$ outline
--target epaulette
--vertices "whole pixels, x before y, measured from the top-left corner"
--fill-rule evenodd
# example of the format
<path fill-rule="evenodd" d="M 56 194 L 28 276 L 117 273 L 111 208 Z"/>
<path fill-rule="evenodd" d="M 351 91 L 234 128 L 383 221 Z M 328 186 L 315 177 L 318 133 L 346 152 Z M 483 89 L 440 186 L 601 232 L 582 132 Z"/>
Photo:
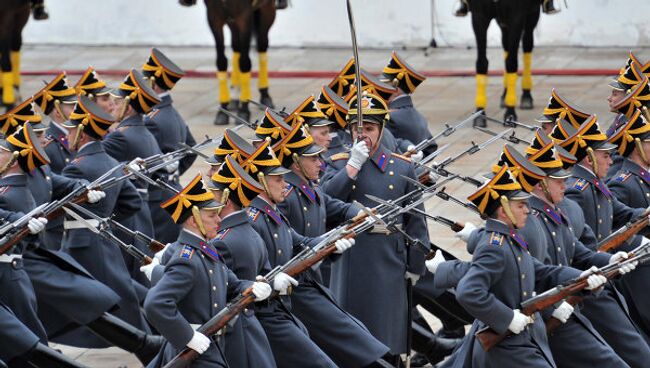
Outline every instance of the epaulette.
<path fill-rule="evenodd" d="M 572 188 L 577 189 L 582 191 L 586 189 L 588 187 L 589 183 L 587 180 L 583 179 L 579 179 L 573 184 Z"/>
<path fill-rule="evenodd" d="M 48 146 L 53 142 L 55 141 L 55 138 L 53 136 L 49 135 L 46 137 L 46 141 L 44 145 L 43 143 L 43 148 L 47 147 Z"/>
<path fill-rule="evenodd" d="M 81 157 L 76 157 L 69 163 L 72 164 L 76 164 L 82 161 L 80 160 L 83 160 L 84 156 L 79 156 Z"/>
<path fill-rule="evenodd" d="M 411 159 L 410 158 L 396 153 L 392 153 L 393 158 L 394 157 L 410 163 L 411 161 Z"/>
<path fill-rule="evenodd" d="M 231 229 L 229 228 L 221 230 L 216 234 L 215 240 L 220 240 L 224 239 L 227 234 Z"/>
<path fill-rule="evenodd" d="M 247 213 L 247 214 L 250 221 L 255 222 L 258 217 L 260 213 L 260 210 L 256 208 L 252 207 L 250 207 L 246 209 Z"/>
<path fill-rule="evenodd" d="M 121 126 L 123 127 L 118 127 L 116 131 L 123 132 L 130 128 L 130 126 Z"/>
<path fill-rule="evenodd" d="M 631 178 L 631 172 L 621 172 L 619 175 L 618 174 L 614 180 L 621 182 L 625 182 L 630 176 Z"/>
<path fill-rule="evenodd" d="M 192 247 L 188 245 L 185 245 L 182 249 L 180 253 L 180 258 L 189 260 L 193 256 L 195 249 Z"/>
<path fill-rule="evenodd" d="M 4 187 L 0 187 L 0 195 L 5 194 L 10 188 L 10 186 L 2 186 Z"/>
<path fill-rule="evenodd" d="M 146 115 L 149 119 L 152 119 L 155 115 L 159 113 L 160 111 L 159 109 L 155 109 L 151 111 L 151 112 Z"/>
<path fill-rule="evenodd" d="M 332 155 L 329 157 L 332 161 L 345 160 L 349 159 L 350 155 L 348 152 L 342 152 Z"/>
<path fill-rule="evenodd" d="M 503 244 L 504 236 L 505 235 L 496 232 L 492 232 L 489 239 L 489 244 L 492 245 L 496 245 L 500 246 Z"/>

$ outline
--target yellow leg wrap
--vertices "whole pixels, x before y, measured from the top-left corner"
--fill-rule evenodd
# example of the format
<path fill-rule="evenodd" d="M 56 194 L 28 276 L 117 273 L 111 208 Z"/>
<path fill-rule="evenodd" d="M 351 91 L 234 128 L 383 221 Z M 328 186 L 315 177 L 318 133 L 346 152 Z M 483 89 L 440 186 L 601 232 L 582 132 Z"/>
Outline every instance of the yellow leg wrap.
<path fill-rule="evenodd" d="M 20 66 L 21 56 L 20 51 L 14 52 L 13 50 L 10 54 L 10 59 L 12 67 L 13 78 L 13 82 L 14 86 L 20 86 L 21 81 L 20 74 Z"/>
<path fill-rule="evenodd" d="M 258 89 L 263 89 L 269 87 L 268 72 L 268 56 L 266 52 L 260 52 L 258 55 L 259 60 L 258 83 Z"/>
<path fill-rule="evenodd" d="M 241 72 L 239 66 L 240 54 L 239 52 L 233 52 L 232 63 L 231 85 L 231 86 L 239 88 L 240 86 L 240 78 Z"/>
<path fill-rule="evenodd" d="M 517 100 L 516 89 L 517 80 L 518 76 L 516 72 L 514 73 L 506 73 L 506 86 L 505 105 L 508 107 L 515 107 Z"/>
<path fill-rule="evenodd" d="M 503 86 L 505 90 L 507 88 L 507 84 L 506 75 L 505 71 L 504 71 L 503 78 Z M 504 66 L 504 70 L 505 70 L 505 62 L 507 58 L 509 53 L 506 51 L 505 50 L 503 54 Z"/>
<path fill-rule="evenodd" d="M 533 86 L 532 75 L 532 52 L 530 53 L 524 53 L 523 58 L 522 84 L 522 90 L 531 90 Z"/>
<path fill-rule="evenodd" d="M 228 74 L 229 73 L 220 71 L 216 73 L 218 81 L 219 87 L 219 101 L 221 104 L 225 104 L 229 102 L 230 102 L 230 95 L 228 85 Z"/>
<path fill-rule="evenodd" d="M 486 74 L 476 74 L 476 91 L 475 104 L 477 108 L 485 108 L 487 104 L 487 95 L 486 91 L 488 78 Z"/>
<path fill-rule="evenodd" d="M 2 94 L 2 100 L 3 104 L 11 104 L 15 103 L 15 98 L 13 84 L 13 72 L 2 72 L 2 83 L 3 87 Z"/>
<path fill-rule="evenodd" d="M 242 102 L 249 102 L 252 96 L 251 93 L 250 79 L 251 80 L 251 72 L 247 72 L 243 73 L 243 71 L 240 76 L 241 87 L 240 100 Z"/>

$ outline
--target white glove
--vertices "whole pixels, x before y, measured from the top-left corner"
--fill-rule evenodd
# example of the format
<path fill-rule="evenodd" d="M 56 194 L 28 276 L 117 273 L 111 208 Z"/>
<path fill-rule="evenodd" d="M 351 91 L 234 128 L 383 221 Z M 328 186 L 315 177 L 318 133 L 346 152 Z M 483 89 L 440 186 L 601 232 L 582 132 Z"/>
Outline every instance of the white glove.
<path fill-rule="evenodd" d="M 416 151 L 415 153 L 411 154 L 410 159 L 414 162 L 419 162 L 423 159 L 424 155 L 422 151 Z M 415 150 L 415 145 L 410 145 L 407 147 L 407 151 L 411 152 L 414 148 Z"/>
<path fill-rule="evenodd" d="M 348 239 L 346 238 L 342 238 L 344 239 L 340 239 L 335 242 L 336 251 L 334 253 L 340 254 L 342 253 L 351 247 L 355 244 L 355 239 L 353 238 Z"/>
<path fill-rule="evenodd" d="M 138 157 L 137 157 L 131 161 L 127 166 L 130 171 L 141 171 L 145 168 L 142 165 L 144 161 L 143 160 L 142 158 Z"/>
<path fill-rule="evenodd" d="M 159 251 L 154 254 L 154 258 L 158 260 L 160 262 L 162 262 L 162 258 L 166 250 L 168 249 L 171 244 L 169 243 L 167 243 L 163 249 Z"/>
<path fill-rule="evenodd" d="M 416 284 L 420 277 L 420 275 L 407 271 L 405 273 L 405 279 L 410 281 L 412 286 L 413 286 Z"/>
<path fill-rule="evenodd" d="M 557 307 L 553 312 L 551 316 L 559 320 L 563 323 L 566 323 L 570 317 L 574 310 L 574 307 L 568 303 L 564 301 L 559 305 L 561 306 Z"/>
<path fill-rule="evenodd" d="M 153 258 L 151 263 L 147 265 L 144 265 L 140 267 L 140 271 L 144 273 L 148 280 L 151 281 L 153 271 L 155 267 L 160 265 L 160 263 L 158 259 L 157 258 Z"/>
<path fill-rule="evenodd" d="M 280 295 L 287 295 L 289 287 L 298 285 L 298 281 L 292 277 L 285 273 L 281 272 L 274 277 L 273 282 L 273 289 L 279 292 Z"/>
<path fill-rule="evenodd" d="M 171 160 L 166 160 L 166 162 L 170 162 L 165 167 L 166 172 L 171 174 L 177 171 L 179 167 L 179 161 L 177 160 L 173 160 L 169 159 Z"/>
<path fill-rule="evenodd" d="M 209 347 L 212 341 L 208 337 L 198 331 L 194 331 L 194 335 L 193 336 L 186 346 L 200 354 L 203 354 Z"/>
<path fill-rule="evenodd" d="M 369 149 L 364 141 L 357 141 L 352 147 L 350 153 L 350 157 L 348 160 L 347 164 L 360 171 L 363 165 L 367 160 L 369 156 Z"/>
<path fill-rule="evenodd" d="M 255 296 L 255 302 L 260 301 L 268 298 L 270 295 L 272 291 L 271 286 L 266 282 L 262 282 L 258 281 L 253 283 L 252 288 L 252 292 Z"/>
<path fill-rule="evenodd" d="M 106 193 L 104 191 L 98 190 L 89 190 L 87 194 L 88 202 L 89 203 L 96 203 L 100 201 L 102 199 L 106 197 Z"/>
<path fill-rule="evenodd" d="M 588 276 L 587 281 L 588 285 L 585 290 L 593 290 L 599 288 L 607 282 L 607 278 L 594 272 L 598 272 L 598 268 L 596 266 L 592 266 L 590 269 L 583 271 L 579 276 L 582 277 Z"/>
<path fill-rule="evenodd" d="M 425 265 L 429 271 L 434 275 L 437 270 L 438 266 L 442 263 L 446 261 L 441 251 L 437 249 L 433 258 L 425 261 Z"/>
<path fill-rule="evenodd" d="M 44 230 L 46 225 L 48 222 L 47 218 L 43 217 L 39 217 L 37 218 L 33 218 L 29 220 L 28 225 L 28 229 L 31 234 L 36 234 Z"/>
<path fill-rule="evenodd" d="M 478 228 L 471 222 L 466 222 L 465 225 L 462 230 L 454 234 L 454 236 L 464 241 L 465 242 L 467 242 L 472 232 Z"/>
<path fill-rule="evenodd" d="M 619 251 L 610 257 L 609 264 L 619 263 L 625 260 L 629 257 L 628 253 L 623 251 Z M 621 275 L 628 273 L 634 270 L 638 264 L 638 260 L 633 262 L 627 263 L 620 266 L 619 271 Z"/>
<path fill-rule="evenodd" d="M 428 176 L 431 183 L 431 185 L 435 184 L 440 177 L 440 175 L 439 175 L 433 171 L 429 171 Z"/>
<path fill-rule="evenodd" d="M 514 315 L 508 327 L 509 330 L 515 334 L 519 334 L 524 330 L 527 325 L 532 323 L 535 321 L 531 317 L 521 313 L 519 309 L 513 309 Z"/>

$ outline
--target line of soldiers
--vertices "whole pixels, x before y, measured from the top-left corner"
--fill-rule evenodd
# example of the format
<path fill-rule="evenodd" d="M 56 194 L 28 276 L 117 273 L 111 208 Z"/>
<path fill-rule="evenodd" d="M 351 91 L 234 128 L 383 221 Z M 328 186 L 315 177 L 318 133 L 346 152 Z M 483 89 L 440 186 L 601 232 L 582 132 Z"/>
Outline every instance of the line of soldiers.
<path fill-rule="evenodd" d="M 584 366 L 604 362 L 606 366 L 641 367 L 649 359 L 647 293 L 642 292 L 647 267 L 639 263 L 650 242 L 644 235 L 633 235 L 613 252 L 597 251 L 616 229 L 636 221 L 648 221 L 650 135 L 648 69 L 633 55 L 612 85 L 611 110 L 621 113 L 606 136 L 594 116 L 578 110 L 554 91 L 525 156 L 508 144 L 482 185 L 464 203 L 487 220 L 483 229 L 469 223 L 456 227 L 458 237 L 467 241 L 472 262 L 447 259 L 430 241 L 426 218 L 441 219 L 426 213 L 423 202 L 438 191 L 438 184 L 458 177 L 443 168 L 451 162 L 424 164 L 439 153 L 425 118 L 414 108 L 411 95 L 425 78 L 394 52 L 380 77 L 359 69 L 360 81 L 356 81 L 354 59 L 316 97 L 310 96 L 289 114 L 267 109 L 255 128 L 252 141 L 228 128 L 206 161 L 211 166 L 205 180 L 199 172 L 183 187 L 178 178 L 193 165 L 201 148 L 174 107 L 169 93 L 185 72 L 155 48 L 140 70 L 131 70 L 121 84 L 112 90 L 90 67 L 73 88 L 63 73 L 0 119 L 4 139 L 0 143 L 0 215 L 5 222 L 1 247 L 17 236 L 13 224 L 24 224 L 20 241 L 0 255 L 3 324 L 0 359 L 10 366 L 81 366 L 46 346 L 49 341 L 90 348 L 115 346 L 134 353 L 147 367 L 178 366 L 180 360 L 197 367 L 400 367 L 404 353 L 412 366 L 438 363 L 455 350 L 443 366 Z M 581 292 L 536 312 L 522 307 L 548 289 L 581 281 Z M 440 318 L 443 329 L 435 334 L 416 310 L 417 304 Z M 293 272 L 294 259 L 305 256 L 315 260 L 304 272 Z M 60 200 L 65 216 L 40 209 Z M 505 338 L 488 347 L 482 337 L 489 332 Z M 224 312 L 248 299 L 235 318 L 222 316 Z M 359 233 L 341 232 L 348 224 L 368 224 Z M 214 332 L 209 328 L 215 317 L 228 324 Z M 621 168 L 613 173 L 610 164 L 614 149 Z M 154 239 L 168 245 L 151 250 Z M 423 354 L 411 362 L 411 349 Z M 325 243 L 332 251 L 319 257 Z M 43 122 L 43 113 L 52 119 L 48 127 Z M 615 270 L 616 280 L 603 270 Z"/>

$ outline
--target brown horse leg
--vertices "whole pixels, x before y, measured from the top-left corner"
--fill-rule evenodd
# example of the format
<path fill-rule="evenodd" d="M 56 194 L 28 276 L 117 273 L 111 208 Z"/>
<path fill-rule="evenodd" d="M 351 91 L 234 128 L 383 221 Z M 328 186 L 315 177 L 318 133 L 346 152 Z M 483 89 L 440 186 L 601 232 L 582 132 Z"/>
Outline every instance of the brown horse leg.
<path fill-rule="evenodd" d="M 237 27 L 239 36 L 238 41 L 239 49 L 240 53 L 239 66 L 241 72 L 240 77 L 240 104 L 238 112 L 238 116 L 246 120 L 250 120 L 250 112 L 248 104 L 252 96 L 251 95 L 250 81 L 251 77 L 251 61 L 249 53 L 250 49 L 251 37 L 252 9 L 249 8 L 235 18 L 234 25 Z"/>
<path fill-rule="evenodd" d="M 267 1 L 261 8 L 257 9 L 254 13 L 253 25 L 256 38 L 259 64 L 258 79 L 258 88 L 260 92 L 260 103 L 274 109 L 274 105 L 268 91 L 269 86 L 268 73 L 268 57 L 267 52 L 269 44 L 269 31 L 275 19 L 276 13 L 275 5 L 273 1 Z"/>
<path fill-rule="evenodd" d="M 225 23 L 223 7 L 219 6 L 220 1 L 210 0 L 206 0 L 207 16 L 209 25 L 215 40 L 216 56 L 217 77 L 219 88 L 219 102 L 222 108 L 227 108 L 230 97 L 228 85 L 228 75 L 227 71 L 228 61 L 225 52 L 223 29 Z M 219 109 L 214 121 L 214 125 L 226 125 L 229 121 L 229 117 Z"/>

